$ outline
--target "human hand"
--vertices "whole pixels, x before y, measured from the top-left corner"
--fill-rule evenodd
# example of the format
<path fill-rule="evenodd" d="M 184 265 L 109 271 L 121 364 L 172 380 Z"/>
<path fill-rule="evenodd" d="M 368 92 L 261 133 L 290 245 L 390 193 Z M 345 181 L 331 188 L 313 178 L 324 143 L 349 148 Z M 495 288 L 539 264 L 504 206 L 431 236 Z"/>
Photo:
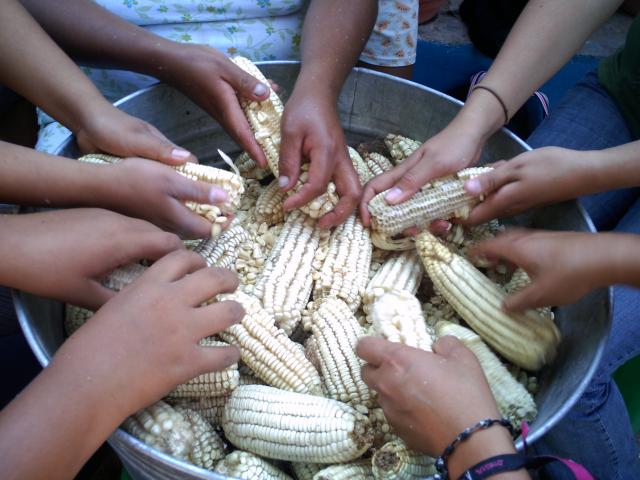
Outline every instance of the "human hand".
<path fill-rule="evenodd" d="M 267 165 L 264 154 L 259 146 L 239 104 L 238 95 L 247 99 L 261 101 L 269 97 L 269 87 L 242 70 L 217 50 L 203 45 L 185 45 L 176 43 L 167 50 L 162 72 L 157 73 L 159 77 L 180 90 L 220 123 L 229 135 L 264 169 Z"/>
<path fill-rule="evenodd" d="M 205 260 L 197 254 L 183 250 L 172 253 L 154 263 L 139 279 L 125 288 L 101 308 L 83 328 L 79 330 L 64 343 L 54 358 L 53 363 L 71 361 L 70 368 L 81 371 L 77 378 L 94 380 L 97 389 L 112 402 L 122 418 L 158 400 L 177 385 L 185 382 L 203 373 L 222 369 L 238 361 L 240 353 L 236 347 L 201 347 L 198 343 L 202 338 L 213 335 L 240 321 L 244 315 L 241 305 L 232 301 L 217 302 L 202 307 L 202 303 L 221 293 L 233 292 L 238 286 L 237 276 L 232 271 L 216 268 L 207 268 Z"/>
<path fill-rule="evenodd" d="M 494 218 L 511 216 L 536 206 L 543 206 L 577 197 L 589 189 L 585 162 L 582 157 L 585 153 L 557 147 L 546 147 L 523 153 L 509 161 L 502 161 L 494 164 L 494 170 L 465 182 L 466 191 L 475 196 L 483 195 L 487 198 L 475 207 L 463 223 L 473 225 L 483 223 Z"/>
<path fill-rule="evenodd" d="M 286 105 L 282 121 L 282 136 L 279 169 L 280 176 L 279 182 L 284 191 L 290 191 L 296 184 L 300 175 L 301 164 L 305 161 L 309 162 L 309 178 L 299 191 L 287 198 L 283 205 L 286 211 L 301 207 L 320 195 L 326 192 L 328 183 L 333 180 L 340 199 L 334 210 L 323 216 L 319 222 L 320 228 L 327 228 L 341 224 L 354 211 L 361 194 L 360 182 L 349 156 L 344 135 L 334 103 L 308 91 L 297 89 L 293 93 Z"/>
<path fill-rule="evenodd" d="M 188 179 L 168 167 L 149 160 L 137 158 L 129 158 L 110 166 L 104 167 L 103 182 L 104 186 L 102 194 L 98 199 L 97 204 L 124 214 L 147 220 L 165 230 L 171 231 L 185 238 L 204 238 L 210 235 L 211 222 L 188 209 L 184 203 L 189 200 L 203 204 L 220 205 L 226 202 L 228 197 L 225 191 L 207 183 Z"/>
<path fill-rule="evenodd" d="M 406 201 L 432 179 L 450 174 L 475 164 L 480 157 L 485 138 L 473 128 L 461 122 L 454 121 L 446 128 L 428 140 L 411 155 L 400 164 L 392 169 L 372 179 L 365 185 L 364 190 L 360 203 L 360 214 L 366 227 L 370 225 L 370 214 L 368 210 L 368 204 L 373 197 L 383 191 L 390 190 L 385 197 L 388 203 L 392 205 L 398 204 Z"/>
<path fill-rule="evenodd" d="M 98 209 L 71 209 L 6 217 L 4 227 L 12 232 L 10 239 L 5 239 L 3 248 L 16 253 L 5 259 L 6 272 L 12 276 L 6 284 L 39 295 L 56 299 L 95 310 L 114 296 L 114 292 L 102 286 L 100 280 L 117 267 L 144 259 L 154 260 L 174 250 L 184 248 L 176 235 L 167 233 L 144 221 L 130 218 L 116 213 Z"/>
<path fill-rule="evenodd" d="M 100 151 L 123 157 L 137 156 L 154 160 L 173 166 L 182 164 L 188 161 L 198 161 L 191 153 L 168 140 L 157 128 L 142 120 L 122 112 L 105 101 L 101 100 L 96 107 L 87 108 L 79 127 L 75 132 L 79 149 L 84 153 L 90 153 Z"/>
<path fill-rule="evenodd" d="M 615 255 L 611 235 L 573 232 L 556 232 L 520 229 L 511 229 L 493 239 L 482 242 L 470 249 L 470 255 L 486 257 L 490 261 L 505 260 L 524 269 L 531 278 L 531 284 L 522 290 L 505 298 L 502 308 L 508 311 L 523 311 L 530 308 L 562 305 L 574 302 L 596 287 L 606 284 L 609 270 L 615 269 L 610 258 Z"/>

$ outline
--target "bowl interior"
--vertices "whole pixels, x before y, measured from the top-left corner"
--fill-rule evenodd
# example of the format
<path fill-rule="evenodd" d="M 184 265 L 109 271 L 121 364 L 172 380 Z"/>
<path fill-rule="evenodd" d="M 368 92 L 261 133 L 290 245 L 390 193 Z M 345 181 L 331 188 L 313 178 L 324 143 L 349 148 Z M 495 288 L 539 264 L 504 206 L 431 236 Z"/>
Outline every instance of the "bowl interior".
<path fill-rule="evenodd" d="M 363 69 L 354 69 L 343 88 L 339 101 L 340 118 L 350 144 L 382 138 L 386 133 L 398 133 L 423 141 L 445 127 L 460 108 L 460 102 L 426 87 Z M 609 327 L 610 296 L 607 288 L 594 291 L 575 304 L 557 309 L 556 319 L 563 338 L 556 361 L 540 373 L 539 382 L 540 389 L 535 398 L 540 412 L 531 426 L 529 442 L 537 440 L 560 419 L 579 397 L 591 377 L 600 357 Z M 176 90 L 164 85 L 156 85 L 126 97 L 117 104 L 121 109 L 154 125 L 173 141 L 189 149 L 204 163 L 222 165 L 215 152 L 219 148 L 232 156 L 239 153 L 239 148 L 213 119 Z M 16 306 L 23 331 L 40 362 L 45 365 L 63 341 L 63 304 L 24 293 L 15 293 Z M 199 469 L 153 450 L 122 431 L 117 431 L 110 440 L 136 478 L 202 478 L 219 479 L 225 477 Z M 576 202 L 568 202 L 530 212 L 509 222 L 526 226 L 556 230 L 593 231 L 591 222 Z M 493 135 L 484 149 L 481 162 L 509 159 L 527 150 L 527 145 L 505 129 Z M 281 86 L 281 95 L 286 99 L 292 88 L 300 66 L 295 62 L 267 62 L 261 65 L 263 72 Z M 58 154 L 75 158 L 79 152 L 71 136 L 61 147 Z"/>

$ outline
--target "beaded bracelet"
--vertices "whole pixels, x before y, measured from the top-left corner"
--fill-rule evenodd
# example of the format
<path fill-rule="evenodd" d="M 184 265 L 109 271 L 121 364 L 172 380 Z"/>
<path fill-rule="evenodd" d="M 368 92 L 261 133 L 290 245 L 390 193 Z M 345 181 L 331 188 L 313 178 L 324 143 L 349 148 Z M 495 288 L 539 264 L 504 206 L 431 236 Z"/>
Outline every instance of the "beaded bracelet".
<path fill-rule="evenodd" d="M 482 420 L 473 426 L 465 429 L 447 446 L 441 456 L 436 459 L 435 466 L 438 472 L 439 473 L 433 476 L 433 480 L 446 480 L 449 478 L 448 471 L 446 464 L 447 460 L 459 443 L 464 441 L 477 431 L 486 429 L 496 424 L 498 424 L 508 429 L 513 437 L 515 434 L 515 430 L 510 421 L 505 418 L 498 419 L 488 419 Z"/>

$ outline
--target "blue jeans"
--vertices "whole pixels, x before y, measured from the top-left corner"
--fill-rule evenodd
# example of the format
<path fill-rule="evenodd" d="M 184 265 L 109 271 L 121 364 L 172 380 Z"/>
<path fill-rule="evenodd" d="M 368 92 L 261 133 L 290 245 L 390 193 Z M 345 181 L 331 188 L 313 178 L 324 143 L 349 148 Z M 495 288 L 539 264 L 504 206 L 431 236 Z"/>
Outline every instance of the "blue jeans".
<path fill-rule="evenodd" d="M 597 479 L 617 479 L 621 480 L 640 479 L 640 465 L 637 445 L 623 399 L 611 376 L 617 368 L 640 353 L 640 320 L 637 311 L 640 306 L 640 290 L 628 287 L 616 286 L 614 290 L 614 311 L 612 328 L 600 366 L 581 398 L 563 420 L 535 445 L 536 452 L 572 458 L 587 467 Z M 574 86 L 527 140 L 531 147 L 557 146 L 579 150 L 596 150 L 620 145 L 634 140 L 616 104 L 599 83 L 595 72 L 591 72 L 580 82 Z M 640 188 L 632 188 L 587 196 L 579 199 L 591 216 L 597 229 L 640 234 Z M 552 478 L 570 478 L 558 467 L 550 467 L 547 471 Z"/>

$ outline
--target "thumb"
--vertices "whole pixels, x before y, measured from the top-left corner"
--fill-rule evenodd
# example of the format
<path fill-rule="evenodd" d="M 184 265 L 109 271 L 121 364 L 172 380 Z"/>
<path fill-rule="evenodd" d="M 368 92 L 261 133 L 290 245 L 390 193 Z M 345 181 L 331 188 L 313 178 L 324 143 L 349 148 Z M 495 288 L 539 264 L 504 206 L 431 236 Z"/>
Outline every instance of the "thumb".
<path fill-rule="evenodd" d="M 444 357 L 456 357 L 462 353 L 466 348 L 460 340 L 454 336 L 450 335 L 446 335 L 439 338 L 432 346 L 433 352 Z"/>
<path fill-rule="evenodd" d="M 230 61 L 228 66 L 228 70 L 225 76 L 225 80 L 232 86 L 239 96 L 249 99 L 261 101 L 266 100 L 269 96 L 270 91 L 269 86 L 263 83 L 234 64 Z"/>
<path fill-rule="evenodd" d="M 197 162 L 196 157 L 189 151 L 174 144 L 162 135 L 144 134 L 141 139 L 135 139 L 135 146 L 132 150 L 133 155 L 156 160 L 162 163 L 172 166 L 182 165 L 186 162 Z"/>
<path fill-rule="evenodd" d="M 449 173 L 446 165 L 428 164 L 423 158 L 411 168 L 407 170 L 385 195 L 385 200 L 391 205 L 399 204 L 408 200 L 420 189 L 431 180 Z"/>

